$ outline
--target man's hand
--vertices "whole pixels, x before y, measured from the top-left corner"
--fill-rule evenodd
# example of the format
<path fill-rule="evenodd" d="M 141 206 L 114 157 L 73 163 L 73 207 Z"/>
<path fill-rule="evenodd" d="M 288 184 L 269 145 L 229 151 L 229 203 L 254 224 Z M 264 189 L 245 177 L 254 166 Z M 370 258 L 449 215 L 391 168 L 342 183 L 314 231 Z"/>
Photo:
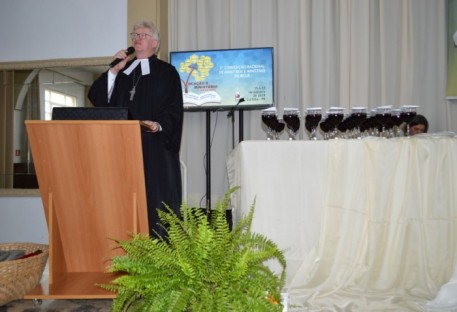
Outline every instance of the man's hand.
<path fill-rule="evenodd" d="M 146 131 L 152 132 L 156 132 L 160 131 L 161 128 L 159 123 L 152 121 L 147 120 L 143 121 L 140 121 L 140 125 L 145 128 L 146 128 Z"/>
<path fill-rule="evenodd" d="M 125 50 L 120 50 L 115 54 L 113 59 L 123 59 L 118 64 L 111 68 L 110 69 L 111 73 L 115 74 L 115 75 L 125 67 L 129 59 L 130 59 L 128 54 L 127 56 L 127 51 Z"/>

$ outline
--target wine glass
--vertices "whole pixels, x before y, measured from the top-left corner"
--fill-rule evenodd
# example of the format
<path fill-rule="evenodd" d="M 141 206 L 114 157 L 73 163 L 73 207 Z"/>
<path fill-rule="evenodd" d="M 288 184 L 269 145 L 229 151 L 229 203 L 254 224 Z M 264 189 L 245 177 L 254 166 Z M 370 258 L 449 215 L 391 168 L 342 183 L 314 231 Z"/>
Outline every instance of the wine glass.
<path fill-rule="evenodd" d="M 331 135 L 331 133 L 330 133 L 333 127 L 332 126 L 328 120 L 327 116 L 324 117 L 319 124 L 319 126 L 323 133 L 323 139 L 326 140 L 330 139 Z"/>
<path fill-rule="evenodd" d="M 359 133 L 360 133 L 358 137 L 362 138 L 363 137 L 367 136 L 369 132 L 370 126 L 370 116 L 368 112 L 367 111 L 367 115 L 364 121 L 362 122 L 361 123 L 359 127 Z"/>
<path fill-rule="evenodd" d="M 344 116 L 342 121 L 338 124 L 337 128 L 339 132 L 339 133 L 338 137 L 345 138 L 347 138 L 351 136 L 350 133 L 352 131 L 353 127 L 353 118 L 350 114 L 345 116 Z"/>
<path fill-rule="evenodd" d="M 344 118 L 344 108 L 340 107 L 331 107 L 327 112 L 327 121 L 331 126 L 333 129 L 331 137 L 336 138 L 337 138 L 338 130 L 338 126 L 342 121 Z"/>
<path fill-rule="evenodd" d="M 274 128 L 274 136 L 277 141 L 278 139 L 279 141 L 281 132 L 285 129 L 285 125 L 284 121 L 279 119 L 275 125 Z"/>
<path fill-rule="evenodd" d="M 277 113 L 276 108 L 272 109 L 273 108 L 269 108 L 261 111 L 261 116 L 262 122 L 266 125 L 267 129 L 267 140 L 271 140 L 274 139 L 274 135 L 273 135 L 277 124 L 279 123 L 277 117 Z"/>
<path fill-rule="evenodd" d="M 391 119 L 393 123 L 394 135 L 396 137 L 401 137 L 404 135 L 400 126 L 403 122 L 402 118 L 401 117 L 401 109 L 392 109 L 391 114 Z"/>
<path fill-rule="evenodd" d="M 322 118 L 322 108 L 320 107 L 315 107 L 311 108 L 307 108 L 306 110 L 305 123 L 305 127 L 308 131 L 310 134 L 310 139 L 313 140 L 317 140 L 317 128 Z"/>
<path fill-rule="evenodd" d="M 417 113 L 417 110 L 418 106 L 416 105 L 405 105 L 401 107 L 401 111 L 400 115 L 402 119 L 406 124 L 406 131 L 405 136 L 409 136 L 409 132 L 410 128 L 409 123 L 413 120 Z"/>
<path fill-rule="evenodd" d="M 391 118 L 391 107 L 393 107 L 389 105 L 387 106 L 380 106 L 376 108 L 376 113 L 375 117 L 377 121 L 381 126 L 381 131 L 380 136 L 383 137 L 389 137 L 389 134 L 387 130 L 386 130 Z"/>
<path fill-rule="evenodd" d="M 296 139 L 296 135 L 300 127 L 300 118 L 299 120 L 300 114 L 298 110 L 299 109 L 289 108 L 284 108 L 283 119 L 285 123 L 287 126 L 289 136 L 289 140 L 294 140 Z"/>
<path fill-rule="evenodd" d="M 351 110 L 352 121 L 353 125 L 352 130 L 352 136 L 356 138 L 361 138 L 361 127 L 363 123 L 367 120 L 367 108 L 365 107 L 352 107 Z"/>

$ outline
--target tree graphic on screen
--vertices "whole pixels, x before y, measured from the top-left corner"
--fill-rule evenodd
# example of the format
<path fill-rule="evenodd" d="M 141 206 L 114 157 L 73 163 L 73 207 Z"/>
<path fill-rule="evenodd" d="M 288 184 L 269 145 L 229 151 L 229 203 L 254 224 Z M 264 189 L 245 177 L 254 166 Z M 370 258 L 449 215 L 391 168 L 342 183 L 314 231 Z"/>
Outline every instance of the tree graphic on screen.
<path fill-rule="evenodd" d="M 192 54 L 186 61 L 181 63 L 179 71 L 182 73 L 187 72 L 188 74 L 186 80 L 181 79 L 184 85 L 185 93 L 188 93 L 188 87 L 190 76 L 194 77 L 195 81 L 204 81 L 209 75 L 211 70 L 214 66 L 214 64 L 209 56 L 205 56 L 203 55 L 199 57 L 195 54 Z"/>

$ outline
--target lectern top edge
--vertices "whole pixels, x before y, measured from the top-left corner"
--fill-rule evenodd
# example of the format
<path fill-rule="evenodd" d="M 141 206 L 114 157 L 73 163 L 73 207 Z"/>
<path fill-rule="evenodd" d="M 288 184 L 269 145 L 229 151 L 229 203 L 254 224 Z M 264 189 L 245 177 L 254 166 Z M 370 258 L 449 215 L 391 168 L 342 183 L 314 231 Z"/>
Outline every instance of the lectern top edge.
<path fill-rule="evenodd" d="M 44 124 L 48 123 L 57 124 L 94 124 L 95 120 L 46 120 L 48 121 L 40 120 L 27 120 L 26 119 L 25 124 Z M 111 124 L 134 125 L 139 124 L 139 120 L 96 120 L 97 125 L 106 124 Z"/>

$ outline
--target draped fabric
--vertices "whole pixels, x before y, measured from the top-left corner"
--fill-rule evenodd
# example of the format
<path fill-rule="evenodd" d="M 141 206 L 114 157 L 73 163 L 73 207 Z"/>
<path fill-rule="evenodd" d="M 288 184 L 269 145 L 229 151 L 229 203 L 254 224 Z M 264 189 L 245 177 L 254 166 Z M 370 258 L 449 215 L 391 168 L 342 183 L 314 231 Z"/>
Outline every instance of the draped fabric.
<path fill-rule="evenodd" d="M 376 140 L 365 144 L 338 142 L 330 145 L 328 164 L 332 176 L 327 182 L 321 232 L 317 245 L 310 253 L 291 283 L 291 296 L 297 295 L 295 303 L 313 308 L 332 307 L 334 311 L 344 307 L 346 311 L 386 310 L 393 307 L 398 310 L 423 310 L 423 299 L 433 299 L 441 285 L 448 281 L 453 272 L 457 242 L 457 198 L 452 191 L 456 186 L 457 139 L 431 141 L 418 139 L 404 142 L 380 142 Z"/>
<path fill-rule="evenodd" d="M 406 104 L 420 105 L 419 112 L 429 118 L 430 132 L 448 130 L 451 122 L 449 118 L 450 104 L 445 101 L 447 40 L 446 33 L 446 0 L 404 0 L 398 1 L 370 0 L 169 0 L 169 51 L 178 51 L 274 46 L 275 76 L 275 104 L 281 117 L 284 107 L 298 107 L 302 113 L 308 107 L 320 107 L 341 106 L 347 109 L 356 106 L 366 106 L 370 109 L 382 105 L 392 105 L 396 107 Z M 205 192 L 205 157 L 206 115 L 202 113 L 186 113 L 181 157 L 185 163 L 202 164 L 188 169 L 188 175 L 196 179 L 188 188 L 189 200 L 198 201 Z M 225 171 L 225 160 L 232 147 L 231 124 L 224 113 L 214 111 L 211 115 L 212 171 L 212 184 L 213 198 L 222 197 L 228 186 Z M 244 140 L 265 139 L 265 129 L 261 123 L 259 111 L 244 111 Z M 300 139 L 309 139 L 301 127 Z M 238 126 L 234 135 L 238 138 Z M 239 121 L 236 115 L 235 124 Z"/>
<path fill-rule="evenodd" d="M 256 207 L 252 230 L 268 236 L 284 250 L 288 266 L 286 287 L 292 311 L 425 311 L 427 302 L 435 298 L 441 287 L 451 279 L 455 270 L 457 245 L 457 196 L 454 191 L 457 186 L 457 138 L 422 138 L 418 137 L 394 139 L 334 140 L 316 142 L 248 141 L 241 143 L 229 157 L 228 166 L 231 185 L 242 185 L 234 200 L 235 221 L 248 212 L 254 199 Z M 451 293 L 441 304 L 455 298 L 455 292 Z"/>

